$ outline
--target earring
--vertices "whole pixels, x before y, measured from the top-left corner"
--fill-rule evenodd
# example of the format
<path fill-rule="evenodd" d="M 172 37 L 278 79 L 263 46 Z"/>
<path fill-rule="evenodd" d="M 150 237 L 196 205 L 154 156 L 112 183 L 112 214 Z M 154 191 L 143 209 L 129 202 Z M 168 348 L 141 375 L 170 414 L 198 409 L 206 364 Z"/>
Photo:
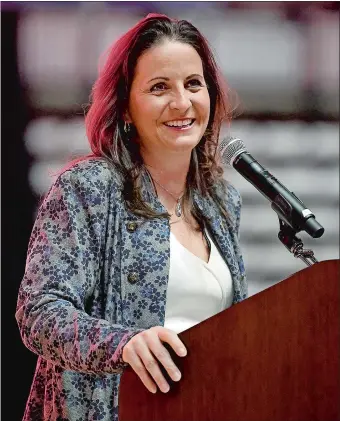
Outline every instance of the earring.
<path fill-rule="evenodd" d="M 127 133 L 130 131 L 130 124 L 125 121 L 124 124 L 124 132 Z"/>

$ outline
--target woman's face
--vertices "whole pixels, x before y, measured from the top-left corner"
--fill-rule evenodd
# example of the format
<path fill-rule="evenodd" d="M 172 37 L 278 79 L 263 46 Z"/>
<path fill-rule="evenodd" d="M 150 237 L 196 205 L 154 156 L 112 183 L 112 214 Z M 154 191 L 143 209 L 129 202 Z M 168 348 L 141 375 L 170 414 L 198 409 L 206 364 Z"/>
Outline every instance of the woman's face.
<path fill-rule="evenodd" d="M 142 149 L 160 153 L 169 152 L 190 152 L 200 141 L 208 125 L 210 110 L 210 99 L 203 73 L 202 61 L 195 49 L 187 44 L 170 41 L 166 41 L 148 50 L 138 59 L 129 97 L 129 107 L 127 115 L 127 121 L 132 121 L 137 130 Z"/>

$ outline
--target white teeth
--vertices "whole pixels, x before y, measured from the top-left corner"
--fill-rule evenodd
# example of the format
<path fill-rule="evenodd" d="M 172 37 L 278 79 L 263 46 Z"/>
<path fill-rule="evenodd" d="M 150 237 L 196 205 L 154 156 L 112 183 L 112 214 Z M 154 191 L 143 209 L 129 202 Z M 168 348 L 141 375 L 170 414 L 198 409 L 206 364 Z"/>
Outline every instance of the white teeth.
<path fill-rule="evenodd" d="M 180 127 L 190 125 L 192 123 L 193 119 L 188 119 L 184 120 L 173 121 L 165 123 L 164 123 L 165 125 L 170 126 Z"/>

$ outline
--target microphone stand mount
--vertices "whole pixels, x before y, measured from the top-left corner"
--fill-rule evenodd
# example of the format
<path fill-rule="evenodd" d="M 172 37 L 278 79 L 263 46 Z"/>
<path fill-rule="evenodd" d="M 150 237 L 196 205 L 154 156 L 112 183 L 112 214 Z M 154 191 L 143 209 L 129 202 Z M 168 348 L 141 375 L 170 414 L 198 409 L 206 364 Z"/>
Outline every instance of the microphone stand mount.
<path fill-rule="evenodd" d="M 297 231 L 293 229 L 281 219 L 279 217 L 280 230 L 278 234 L 278 238 L 283 244 L 296 258 L 300 258 L 307 266 L 311 266 L 319 261 L 314 257 L 314 252 L 311 250 L 303 248 L 303 242 L 298 238 L 296 236 Z"/>

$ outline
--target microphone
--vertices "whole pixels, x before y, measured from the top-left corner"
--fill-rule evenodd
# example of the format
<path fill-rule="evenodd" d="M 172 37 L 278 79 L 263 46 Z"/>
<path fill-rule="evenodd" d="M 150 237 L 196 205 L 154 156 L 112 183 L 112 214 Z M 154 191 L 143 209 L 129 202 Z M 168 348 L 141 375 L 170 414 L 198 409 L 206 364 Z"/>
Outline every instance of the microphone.
<path fill-rule="evenodd" d="M 271 202 L 271 208 L 276 212 L 280 219 L 290 226 L 295 232 L 306 231 L 312 238 L 318 238 L 322 236 L 324 232 L 324 228 L 316 221 L 315 216 L 293 192 L 291 192 L 257 162 L 246 149 L 244 143 L 238 138 L 228 137 L 222 140 L 219 149 L 223 163 L 233 167 L 247 180 L 264 196 Z"/>

